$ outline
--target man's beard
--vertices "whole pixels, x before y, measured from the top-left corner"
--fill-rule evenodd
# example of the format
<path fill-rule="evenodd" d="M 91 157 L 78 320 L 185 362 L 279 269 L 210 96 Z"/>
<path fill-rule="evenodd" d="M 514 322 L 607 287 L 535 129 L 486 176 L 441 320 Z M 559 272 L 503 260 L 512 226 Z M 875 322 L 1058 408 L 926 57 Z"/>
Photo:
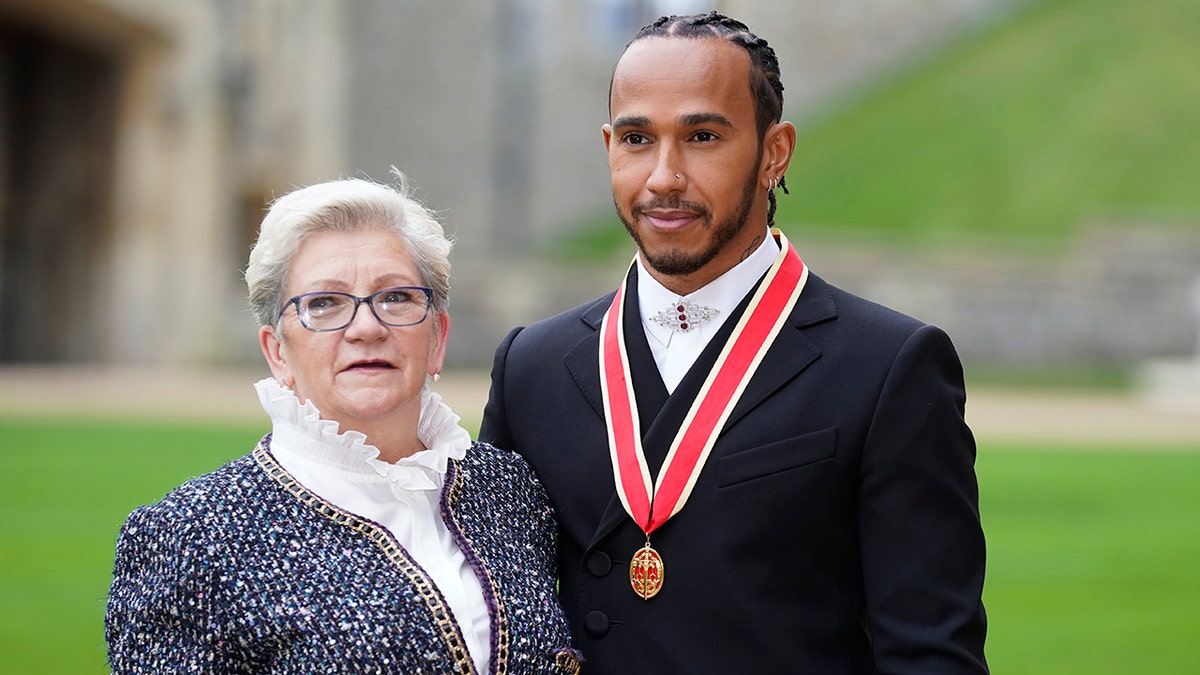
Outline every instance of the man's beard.
<path fill-rule="evenodd" d="M 659 273 L 668 276 L 684 276 L 698 271 L 714 259 L 747 225 L 757 186 L 757 175 L 752 171 L 744 187 L 741 199 L 736 210 L 729 217 L 713 226 L 711 211 L 700 205 L 684 201 L 677 195 L 665 200 L 658 199 L 633 205 L 631 215 L 634 220 L 644 211 L 656 209 L 687 210 L 696 212 L 703 220 L 703 228 L 712 233 L 709 247 L 693 254 L 676 248 L 657 254 L 653 254 L 647 250 L 633 223 L 614 202 L 618 216 L 637 245 L 646 264 Z"/>

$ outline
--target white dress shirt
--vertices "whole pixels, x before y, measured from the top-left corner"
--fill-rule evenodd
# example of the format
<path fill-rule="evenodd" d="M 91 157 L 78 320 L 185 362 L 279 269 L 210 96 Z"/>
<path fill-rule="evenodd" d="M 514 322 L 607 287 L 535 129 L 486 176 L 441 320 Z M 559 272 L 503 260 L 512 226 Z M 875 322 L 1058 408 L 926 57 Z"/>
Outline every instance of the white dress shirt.
<path fill-rule="evenodd" d="M 758 280 L 772 266 L 780 251 L 777 241 L 768 231 L 762 243 L 751 255 L 707 285 L 686 296 L 679 296 L 667 289 L 652 276 L 642 260 L 641 254 L 637 255 L 638 299 L 642 323 L 653 355 L 668 392 L 674 390 L 716 332 Z M 698 324 L 693 324 L 687 332 L 655 323 L 650 318 L 663 310 L 674 307 L 682 302 L 707 307 L 718 311 L 715 316 Z"/>
<path fill-rule="evenodd" d="M 470 434 L 458 424 L 460 418 L 443 403 L 440 395 L 425 388 L 421 392 L 422 403 L 417 435 L 427 449 L 389 464 L 378 459 L 379 449 L 367 443 L 365 435 L 354 430 L 339 434 L 337 422 L 322 419 L 312 402 L 301 404 L 293 392 L 269 377 L 255 384 L 259 399 L 274 424 L 270 450 L 281 465 L 305 487 L 336 506 L 384 526 L 411 557 L 431 578 L 445 599 L 459 624 L 468 650 L 479 672 L 486 672 L 490 656 L 490 622 L 481 584 L 442 520 L 439 503 L 449 459 L 462 459 L 471 444 Z"/>

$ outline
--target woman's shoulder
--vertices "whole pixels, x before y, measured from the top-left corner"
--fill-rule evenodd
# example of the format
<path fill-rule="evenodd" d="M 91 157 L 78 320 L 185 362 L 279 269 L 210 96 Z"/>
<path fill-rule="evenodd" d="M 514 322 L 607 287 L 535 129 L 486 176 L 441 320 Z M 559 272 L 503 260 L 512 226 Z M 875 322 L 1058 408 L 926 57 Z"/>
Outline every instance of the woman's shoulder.
<path fill-rule="evenodd" d="M 214 470 L 187 480 L 154 502 L 138 508 L 131 513 L 128 520 L 148 525 L 156 521 L 164 521 L 180 524 L 203 522 L 220 517 L 238 504 L 246 501 L 247 496 L 256 490 L 259 480 L 265 476 L 250 453 L 232 461 Z"/>
<path fill-rule="evenodd" d="M 474 441 L 461 462 L 463 466 L 478 471 L 500 475 L 518 474 L 522 477 L 532 474 L 532 470 L 524 459 L 517 453 L 500 449 L 486 442 L 480 441 Z"/>
<path fill-rule="evenodd" d="M 535 473 L 523 457 L 514 452 L 497 448 L 486 442 L 474 441 L 459 465 L 459 470 L 464 471 L 466 482 L 484 489 L 513 495 L 514 499 L 527 496 L 529 502 L 539 502 L 545 499 L 545 492 Z"/>
<path fill-rule="evenodd" d="M 533 471 L 520 455 L 480 442 L 475 442 L 462 460 L 455 463 L 451 480 L 448 486 L 447 501 L 458 517 L 459 521 L 478 546 L 485 549 L 498 544 L 505 546 L 517 541 L 529 542 L 530 546 L 539 548 L 553 545 L 554 513 L 543 486 Z"/>

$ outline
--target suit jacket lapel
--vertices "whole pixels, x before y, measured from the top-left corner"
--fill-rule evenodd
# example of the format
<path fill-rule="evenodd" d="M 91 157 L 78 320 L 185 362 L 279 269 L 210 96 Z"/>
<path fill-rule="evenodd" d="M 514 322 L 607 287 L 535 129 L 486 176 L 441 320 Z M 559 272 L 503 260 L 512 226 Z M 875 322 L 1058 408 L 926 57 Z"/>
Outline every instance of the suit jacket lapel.
<path fill-rule="evenodd" d="M 600 328 L 603 318 L 615 294 L 615 290 L 583 311 L 580 317 L 581 321 L 591 328 L 591 332 L 564 356 L 564 363 L 575 382 L 591 405 L 596 414 L 603 418 L 604 412 L 598 358 L 600 335 Z"/>
<path fill-rule="evenodd" d="M 566 367 L 597 416 L 604 419 L 603 396 L 601 388 L 598 355 L 600 340 L 600 328 L 605 314 L 612 302 L 615 291 L 581 313 L 581 320 L 591 328 L 592 332 L 566 354 L 564 360 Z M 607 497 L 608 501 L 596 530 L 588 546 L 590 550 L 605 536 L 622 523 L 630 519 L 620 502 L 616 492 L 611 463 L 608 459 L 608 438 L 581 439 L 579 445 L 589 450 L 598 449 L 606 455 L 603 464 L 608 470 L 607 477 L 597 476 L 596 484 L 603 493 L 597 496 L 601 499 Z M 580 451 L 576 448 L 568 448 L 567 452 Z"/>
<path fill-rule="evenodd" d="M 726 423 L 726 427 L 733 425 L 766 399 L 797 376 L 810 364 L 820 356 L 820 349 L 804 334 L 803 329 L 836 317 L 836 308 L 826 283 L 811 272 L 804 288 L 787 322 L 780 330 L 752 379 L 748 384 Z"/>
<path fill-rule="evenodd" d="M 624 331 L 631 368 L 635 374 L 634 383 L 643 435 L 658 414 L 659 410 L 667 399 L 668 393 L 659 373 L 640 321 L 637 299 L 637 276 L 631 268 L 626 280 L 625 319 Z M 569 372 L 598 415 L 603 418 L 605 414 L 601 389 L 598 356 L 601 324 L 614 296 L 614 292 L 587 308 L 581 315 L 581 319 L 593 332 L 567 353 L 564 361 Z"/>

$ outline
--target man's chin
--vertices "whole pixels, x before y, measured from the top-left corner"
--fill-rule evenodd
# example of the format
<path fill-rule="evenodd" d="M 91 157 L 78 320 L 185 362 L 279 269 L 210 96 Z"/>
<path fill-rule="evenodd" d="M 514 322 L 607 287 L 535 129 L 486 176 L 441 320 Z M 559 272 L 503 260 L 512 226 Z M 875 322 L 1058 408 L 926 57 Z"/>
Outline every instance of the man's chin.
<path fill-rule="evenodd" d="M 668 276 L 685 276 L 697 272 L 713 259 L 713 255 L 698 254 L 677 249 L 653 252 L 648 252 L 643 248 L 641 252 L 643 260 L 647 266 L 660 274 Z"/>

